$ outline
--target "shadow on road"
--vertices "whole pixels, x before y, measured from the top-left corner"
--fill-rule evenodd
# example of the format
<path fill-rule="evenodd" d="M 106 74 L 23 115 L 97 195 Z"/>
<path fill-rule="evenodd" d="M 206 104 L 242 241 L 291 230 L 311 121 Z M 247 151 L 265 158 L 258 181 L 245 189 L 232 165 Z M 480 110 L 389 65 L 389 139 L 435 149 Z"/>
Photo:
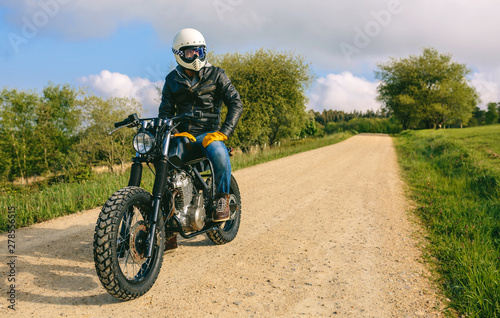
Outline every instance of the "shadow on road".
<path fill-rule="evenodd" d="M 30 228 L 17 230 L 16 241 L 16 290 L 19 301 L 33 304 L 88 305 L 100 305 L 119 302 L 102 288 L 94 268 L 92 245 L 94 225 L 76 225 L 63 230 L 46 228 Z M 2 271 L 7 272 L 6 262 L 2 260 Z"/>

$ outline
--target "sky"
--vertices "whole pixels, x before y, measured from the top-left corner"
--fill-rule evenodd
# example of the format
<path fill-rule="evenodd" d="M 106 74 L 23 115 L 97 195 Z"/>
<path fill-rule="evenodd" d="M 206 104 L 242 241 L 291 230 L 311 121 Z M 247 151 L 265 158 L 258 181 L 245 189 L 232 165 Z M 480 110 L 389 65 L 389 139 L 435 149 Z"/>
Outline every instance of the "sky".
<path fill-rule="evenodd" d="M 310 65 L 316 80 L 307 92 L 309 100 L 307 108 L 320 112 L 326 109 L 350 111 L 378 110 L 381 106 L 376 100 L 377 80 L 375 76 L 376 64 L 388 62 L 392 58 L 401 58 L 421 54 L 424 48 L 433 47 L 443 54 L 451 54 L 455 62 L 466 64 L 471 70 L 468 79 L 480 95 L 482 109 L 489 102 L 500 102 L 500 0 L 352 0 L 277 0 L 179 0 L 0 0 L 0 88 L 40 91 L 50 83 L 80 87 L 100 96 L 130 97 L 139 100 L 144 106 L 144 115 L 154 116 L 158 114 L 159 99 L 157 87 L 162 87 L 165 76 L 176 64 L 171 48 L 173 37 L 181 28 L 197 28 L 205 37 L 208 50 L 216 54 L 235 52 L 244 53 L 263 48 L 303 56 Z"/>

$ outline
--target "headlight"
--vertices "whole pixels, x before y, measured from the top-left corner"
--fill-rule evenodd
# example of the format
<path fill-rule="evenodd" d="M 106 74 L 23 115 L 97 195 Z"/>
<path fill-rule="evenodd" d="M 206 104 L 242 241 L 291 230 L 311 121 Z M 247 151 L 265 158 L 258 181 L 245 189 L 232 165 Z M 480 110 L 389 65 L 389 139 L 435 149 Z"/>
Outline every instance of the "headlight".
<path fill-rule="evenodd" d="M 152 148 L 154 144 L 154 137 L 148 132 L 140 132 L 134 137 L 133 142 L 134 149 L 139 153 L 141 154 L 145 154 L 149 152 Z"/>

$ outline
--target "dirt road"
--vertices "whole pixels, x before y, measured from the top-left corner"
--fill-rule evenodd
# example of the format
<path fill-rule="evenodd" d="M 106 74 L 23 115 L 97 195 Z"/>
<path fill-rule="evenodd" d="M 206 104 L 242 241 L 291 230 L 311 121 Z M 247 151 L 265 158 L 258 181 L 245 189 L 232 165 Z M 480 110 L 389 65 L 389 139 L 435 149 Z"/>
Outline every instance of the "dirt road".
<path fill-rule="evenodd" d="M 427 279 L 429 272 L 421 257 L 415 236 L 416 226 L 409 218 L 391 137 L 382 135 L 359 135 L 341 143 L 235 172 L 241 190 L 243 211 L 240 231 L 234 242 L 223 246 L 214 246 L 205 236 L 181 241 L 177 250 L 166 253 L 161 273 L 152 290 L 140 299 L 121 303 L 106 293 L 95 274 L 92 252 L 93 229 L 99 210 L 95 209 L 16 231 L 15 312 L 8 309 L 7 279 L 9 274 L 6 234 L 0 237 L 2 288 L 0 302 L 0 315 L 23 317 L 410 317 L 438 317 L 443 306 Z"/>

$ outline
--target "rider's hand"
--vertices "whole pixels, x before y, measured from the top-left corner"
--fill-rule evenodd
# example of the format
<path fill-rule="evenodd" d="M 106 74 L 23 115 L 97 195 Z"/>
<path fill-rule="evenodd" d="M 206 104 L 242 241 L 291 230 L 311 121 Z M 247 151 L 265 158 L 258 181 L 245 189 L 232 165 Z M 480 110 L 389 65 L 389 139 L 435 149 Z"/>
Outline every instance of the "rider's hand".
<path fill-rule="evenodd" d="M 180 132 L 182 133 L 178 133 L 174 134 L 174 137 L 187 137 L 190 141 L 195 142 L 196 142 L 196 138 L 192 135 L 186 132 Z"/>
<path fill-rule="evenodd" d="M 218 140 L 219 141 L 224 141 L 228 139 L 228 137 L 222 133 L 218 131 L 213 133 L 208 133 L 204 139 L 203 138 L 202 144 L 205 148 L 209 145 L 214 141 Z"/>

